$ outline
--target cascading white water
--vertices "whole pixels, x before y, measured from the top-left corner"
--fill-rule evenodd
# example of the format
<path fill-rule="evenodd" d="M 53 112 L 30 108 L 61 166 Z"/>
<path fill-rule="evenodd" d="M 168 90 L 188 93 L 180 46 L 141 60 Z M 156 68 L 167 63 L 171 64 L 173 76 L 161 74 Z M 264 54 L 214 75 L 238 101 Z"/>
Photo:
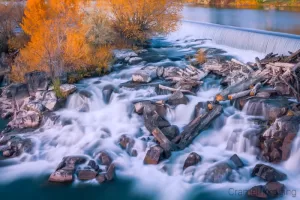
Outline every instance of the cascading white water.
<path fill-rule="evenodd" d="M 91 93 L 91 98 L 84 97 L 77 93 L 73 94 L 69 99 L 67 108 L 57 112 L 62 121 L 68 121 L 68 123 L 59 123 L 51 127 L 47 126 L 30 134 L 21 135 L 30 138 L 34 141 L 35 147 L 32 154 L 27 154 L 9 161 L 3 161 L 5 166 L 0 168 L 0 183 L 4 184 L 24 176 L 36 177 L 53 172 L 63 157 L 71 155 L 85 155 L 93 159 L 100 150 L 106 150 L 112 155 L 117 167 L 117 177 L 122 178 L 129 178 L 135 180 L 136 190 L 143 194 L 149 193 L 159 199 L 171 199 L 178 200 L 188 197 L 191 190 L 200 185 L 209 191 L 216 191 L 219 196 L 228 195 L 228 188 L 247 189 L 259 184 L 259 180 L 250 178 L 250 171 L 258 162 L 255 157 L 255 151 L 244 136 L 248 129 L 257 129 L 245 114 L 236 110 L 225 101 L 224 106 L 224 112 L 209 129 L 202 132 L 189 147 L 179 152 L 172 152 L 172 156 L 167 160 L 163 161 L 156 166 L 145 166 L 143 162 L 147 149 L 155 143 L 142 140 L 145 136 L 151 136 L 144 126 L 143 118 L 133 112 L 132 103 L 134 101 L 158 98 L 164 99 L 166 95 L 157 96 L 153 87 L 138 89 L 119 88 L 120 84 L 130 80 L 131 74 L 143 66 L 135 65 L 99 78 L 83 80 L 78 86 L 79 90 L 85 89 Z M 205 102 L 211 100 L 220 91 L 218 79 L 207 78 L 196 96 L 188 96 L 190 101 L 188 105 L 181 105 L 169 111 L 167 117 L 171 124 L 177 125 L 181 130 L 192 118 L 195 105 L 199 102 Z M 211 184 L 202 182 L 207 169 L 216 164 L 227 160 L 237 152 L 247 166 L 235 172 L 234 183 Z M 124 133 L 135 137 L 135 147 L 138 151 L 138 157 L 130 157 L 118 144 L 118 140 Z M 195 167 L 183 172 L 182 168 L 185 160 L 191 152 L 195 152 L 202 156 L 202 161 Z M 172 53 L 177 52 L 194 53 L 194 49 L 189 46 L 184 47 L 185 42 L 180 40 L 173 46 L 179 46 L 177 49 L 173 47 L 160 48 L 156 50 L 158 54 L 168 52 L 168 48 L 172 48 Z M 250 51 L 244 51 L 227 48 L 234 51 L 229 51 L 226 55 L 238 54 L 250 60 L 261 54 Z M 107 105 L 103 100 L 102 89 L 107 85 L 113 85 L 116 89 Z M 207 46 L 201 41 L 193 42 L 194 47 Z M 171 60 L 167 58 L 154 65 L 159 65 L 167 63 Z M 174 65 L 182 65 L 186 61 L 174 61 Z M 80 111 L 85 106 L 88 108 L 85 113 Z M 96 181 L 90 181 L 85 184 L 96 184 Z M 231 137 L 236 141 L 231 143 Z M 16 165 L 11 165 L 11 162 L 16 162 Z"/>
<path fill-rule="evenodd" d="M 259 52 L 264 53 L 270 53 L 270 52 L 282 54 L 288 54 L 288 51 L 294 52 L 300 49 L 300 36 L 296 35 L 257 30 L 241 28 L 234 27 L 222 25 L 213 24 L 205 23 L 183 20 L 182 23 L 183 28 L 179 32 L 186 36 L 189 35 L 195 38 L 202 38 L 211 39 L 215 43 L 220 45 L 224 45 L 240 49 L 250 50 Z"/>

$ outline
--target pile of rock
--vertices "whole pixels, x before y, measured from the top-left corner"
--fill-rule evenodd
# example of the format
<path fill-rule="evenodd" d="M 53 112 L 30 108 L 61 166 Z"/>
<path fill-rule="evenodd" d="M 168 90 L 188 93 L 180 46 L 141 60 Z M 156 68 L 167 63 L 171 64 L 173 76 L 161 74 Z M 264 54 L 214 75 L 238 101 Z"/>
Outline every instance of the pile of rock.
<path fill-rule="evenodd" d="M 54 111 L 63 106 L 64 106 L 65 99 L 60 98 L 56 96 L 55 92 L 52 87 L 49 87 L 50 83 L 49 78 L 46 72 L 36 71 L 28 73 L 25 76 L 26 83 L 15 83 L 8 86 L 3 89 L 0 99 L 1 103 L 0 108 L 1 118 L 9 118 L 10 120 L 8 126 L 14 129 L 37 128 L 40 124 L 43 118 L 43 113 L 47 111 Z M 62 84 L 60 87 L 61 94 L 66 97 L 76 91 L 76 86 L 69 84 Z"/>
<path fill-rule="evenodd" d="M 104 183 L 104 182 L 113 180 L 115 173 L 115 166 L 112 161 L 111 157 L 104 151 L 99 153 L 98 159 L 101 165 L 99 166 L 95 160 L 90 160 L 87 162 L 88 158 L 81 156 L 70 156 L 63 158 L 62 162 L 58 166 L 56 170 L 50 175 L 49 180 L 50 182 L 69 183 L 73 182 L 76 178 L 81 181 L 87 181 L 95 179 L 100 183 Z"/>
<path fill-rule="evenodd" d="M 271 198 L 275 198 L 281 196 L 284 192 L 285 188 L 284 184 L 279 183 L 278 181 L 282 181 L 286 179 L 287 179 L 287 175 L 279 171 L 272 167 L 265 165 L 261 164 L 257 164 L 259 165 L 256 165 L 252 172 L 252 176 L 254 177 L 255 176 L 267 182 L 267 184 L 263 186 L 261 185 L 252 187 L 249 191 L 248 189 L 247 195 L 251 197 L 268 199 Z"/>

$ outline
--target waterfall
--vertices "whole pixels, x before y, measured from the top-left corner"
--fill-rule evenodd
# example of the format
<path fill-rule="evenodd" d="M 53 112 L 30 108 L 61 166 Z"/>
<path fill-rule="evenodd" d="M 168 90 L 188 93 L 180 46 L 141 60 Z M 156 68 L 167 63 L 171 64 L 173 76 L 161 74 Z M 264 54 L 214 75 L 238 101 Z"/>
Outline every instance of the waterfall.
<path fill-rule="evenodd" d="M 300 36 L 296 35 L 266 31 L 251 29 L 242 28 L 229 26 L 198 22 L 183 20 L 182 22 L 182 26 L 176 34 L 184 35 L 188 35 L 197 38 L 204 38 L 212 40 L 214 43 L 240 49 L 256 51 L 262 53 L 269 53 L 271 52 L 281 54 L 288 54 L 289 51 L 294 52 L 300 49 Z"/>

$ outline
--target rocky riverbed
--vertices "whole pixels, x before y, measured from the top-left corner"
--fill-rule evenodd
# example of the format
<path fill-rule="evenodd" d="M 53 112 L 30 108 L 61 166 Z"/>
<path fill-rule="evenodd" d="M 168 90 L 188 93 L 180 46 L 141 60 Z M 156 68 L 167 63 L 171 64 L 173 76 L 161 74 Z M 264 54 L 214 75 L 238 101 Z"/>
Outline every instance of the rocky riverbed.
<path fill-rule="evenodd" d="M 2 89 L 0 110 L 2 118 L 9 118 L 9 123 L 1 134 L 0 145 L 1 158 L 0 163 L 0 173 L 4 175 L 0 181 L 2 185 L 24 178 L 44 177 L 50 183 L 63 183 L 83 186 L 111 184 L 115 181 L 130 179 L 136 182 L 133 187 L 142 194 L 153 194 L 152 198 L 168 199 L 197 198 L 198 194 L 210 199 L 226 198 L 231 199 L 243 199 L 247 197 L 274 198 L 283 195 L 288 198 L 293 198 L 298 188 L 294 183 L 299 179 L 297 173 L 298 155 L 298 136 L 300 117 L 299 95 L 298 72 L 299 52 L 293 52 L 288 56 L 283 56 L 271 54 L 258 58 L 249 53 L 249 62 L 220 49 L 209 47 L 206 40 L 188 38 L 171 41 L 161 38 L 155 38 L 148 49 L 136 51 L 128 50 L 114 50 L 115 61 L 111 73 L 102 77 L 83 80 L 76 85 L 63 84 L 59 87 L 65 98 L 57 98 L 45 72 L 33 72 L 25 76 L 26 83 L 13 84 Z M 205 54 L 206 60 L 200 64 L 193 56 L 200 50 Z"/>

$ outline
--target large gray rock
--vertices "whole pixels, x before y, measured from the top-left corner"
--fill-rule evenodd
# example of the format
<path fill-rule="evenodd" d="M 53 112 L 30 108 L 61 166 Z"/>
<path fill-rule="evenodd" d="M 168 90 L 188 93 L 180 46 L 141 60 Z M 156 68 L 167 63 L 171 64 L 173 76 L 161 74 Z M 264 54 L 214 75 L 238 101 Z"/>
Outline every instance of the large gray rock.
<path fill-rule="evenodd" d="M 232 168 L 226 163 L 220 163 L 208 169 L 204 176 L 204 182 L 219 183 L 223 183 L 221 182 L 228 181 L 230 178 L 230 176 L 232 172 Z"/>
<path fill-rule="evenodd" d="M 55 94 L 55 92 L 51 91 L 48 91 L 44 92 L 39 92 L 37 93 L 38 97 L 36 98 L 40 99 L 44 107 L 48 109 L 50 111 L 54 111 L 57 107 L 58 103 L 58 99 Z"/>
<path fill-rule="evenodd" d="M 134 65 L 139 63 L 143 61 L 143 59 L 139 57 L 133 57 L 131 58 L 130 58 L 128 62 L 130 65 Z"/>
<path fill-rule="evenodd" d="M 119 61 L 123 61 L 127 58 L 136 57 L 138 56 L 133 50 L 129 49 L 123 49 L 119 50 L 113 50 L 113 55 L 115 59 L 115 60 Z"/>
<path fill-rule="evenodd" d="M 147 70 L 149 69 L 141 69 L 143 70 L 139 70 L 132 74 L 132 81 L 137 82 L 144 83 L 148 83 L 152 81 L 153 79 L 157 78 L 157 74 L 156 70 L 151 69 Z"/>
<path fill-rule="evenodd" d="M 267 199 L 276 198 L 282 196 L 284 193 L 285 188 L 284 184 L 282 184 L 278 182 L 269 182 L 264 186 L 261 185 L 252 187 L 251 189 L 247 191 L 247 196 L 262 199 Z"/>
<path fill-rule="evenodd" d="M 285 116 L 280 118 L 279 118 L 274 122 L 270 128 L 265 131 L 260 139 L 261 155 L 259 156 L 262 160 L 270 162 L 275 162 L 275 163 L 287 160 L 289 157 L 293 141 L 297 134 L 299 129 L 300 117 L 298 116 Z"/>
<path fill-rule="evenodd" d="M 256 98 L 250 98 L 247 103 L 247 105 L 245 108 L 246 114 L 256 116 L 263 116 L 268 120 L 274 121 L 275 120 L 279 117 L 280 117 L 286 114 L 288 110 L 289 104 L 289 100 L 284 97 L 271 98 L 263 99 L 265 98 L 260 98 L 254 97 Z"/>
<path fill-rule="evenodd" d="M 281 181 L 287 179 L 287 175 L 279 171 L 272 167 L 262 164 L 257 164 L 254 168 L 252 172 L 252 176 L 256 176 L 259 177 L 264 180 L 268 182 L 273 181 Z"/>
<path fill-rule="evenodd" d="M 36 93 L 35 92 L 40 90 L 43 91 L 48 89 L 49 82 L 49 78 L 46 72 L 42 71 L 31 71 L 33 72 L 26 73 L 24 78 L 28 86 L 29 92 L 32 94 Z"/>
<path fill-rule="evenodd" d="M 113 85 L 108 85 L 104 86 L 104 87 L 102 91 L 103 101 L 107 104 L 110 102 L 111 96 L 115 89 Z"/>

